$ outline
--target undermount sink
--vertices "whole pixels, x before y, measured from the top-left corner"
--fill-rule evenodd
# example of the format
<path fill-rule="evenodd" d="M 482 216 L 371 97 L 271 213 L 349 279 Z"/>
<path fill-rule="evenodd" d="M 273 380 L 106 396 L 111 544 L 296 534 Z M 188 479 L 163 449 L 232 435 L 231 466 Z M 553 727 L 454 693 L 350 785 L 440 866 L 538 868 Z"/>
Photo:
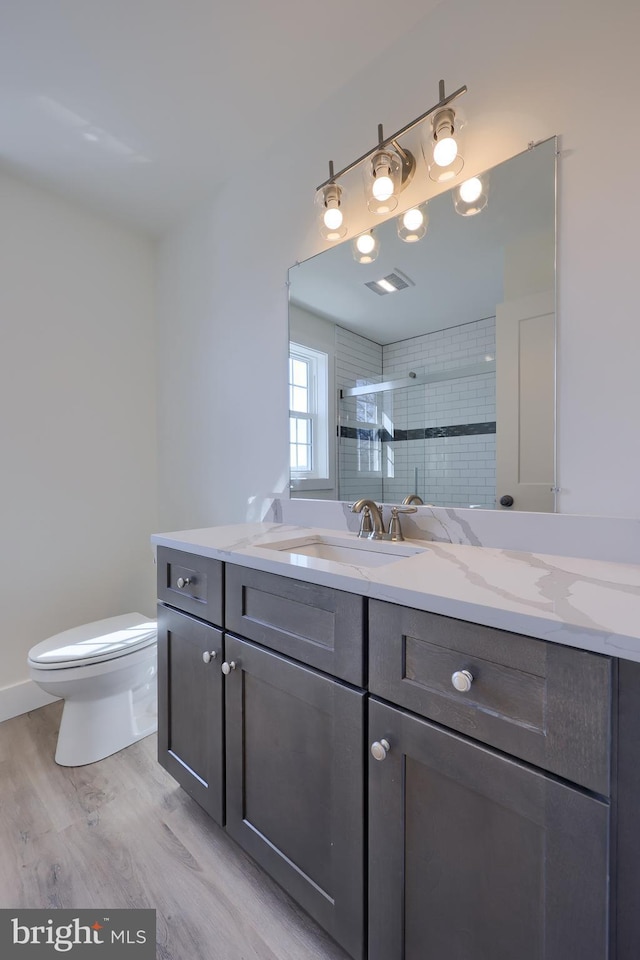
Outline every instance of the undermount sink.
<path fill-rule="evenodd" d="M 425 552 L 425 548 L 419 547 L 403 542 L 362 539 L 349 539 L 324 535 L 311 535 L 287 541 L 281 540 L 255 545 L 261 549 L 266 549 L 288 554 L 298 559 L 303 564 L 306 557 L 360 566 L 377 567 Z"/>

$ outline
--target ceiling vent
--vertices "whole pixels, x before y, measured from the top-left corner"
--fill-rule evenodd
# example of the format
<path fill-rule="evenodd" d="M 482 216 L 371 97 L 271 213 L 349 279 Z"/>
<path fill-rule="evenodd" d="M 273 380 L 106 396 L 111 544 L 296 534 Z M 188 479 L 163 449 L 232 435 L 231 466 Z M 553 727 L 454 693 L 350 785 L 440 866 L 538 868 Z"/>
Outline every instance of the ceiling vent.
<path fill-rule="evenodd" d="M 396 268 L 393 272 L 378 280 L 365 283 L 366 286 L 378 295 L 384 295 L 402 290 L 416 284 L 405 274 Z"/>

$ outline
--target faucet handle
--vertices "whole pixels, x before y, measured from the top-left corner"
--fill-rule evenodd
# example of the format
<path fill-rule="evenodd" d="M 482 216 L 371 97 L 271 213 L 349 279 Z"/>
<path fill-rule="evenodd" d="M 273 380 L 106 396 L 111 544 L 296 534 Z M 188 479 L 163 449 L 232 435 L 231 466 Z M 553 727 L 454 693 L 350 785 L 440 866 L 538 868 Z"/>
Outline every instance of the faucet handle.
<path fill-rule="evenodd" d="M 400 541 L 404 540 L 399 517 L 399 511 L 397 506 L 392 506 L 391 510 L 391 514 L 388 531 L 388 536 L 391 541 Z"/>
<path fill-rule="evenodd" d="M 400 541 L 404 540 L 404 536 L 401 527 L 399 514 L 405 514 L 417 512 L 417 507 L 413 506 L 401 507 L 395 505 L 391 507 L 391 515 L 388 532 L 388 537 L 393 541 Z"/>
<path fill-rule="evenodd" d="M 362 508 L 361 517 L 360 528 L 358 533 L 358 537 L 363 538 L 367 538 L 372 534 L 374 529 L 373 525 L 371 512 L 369 507 L 367 506 Z"/>

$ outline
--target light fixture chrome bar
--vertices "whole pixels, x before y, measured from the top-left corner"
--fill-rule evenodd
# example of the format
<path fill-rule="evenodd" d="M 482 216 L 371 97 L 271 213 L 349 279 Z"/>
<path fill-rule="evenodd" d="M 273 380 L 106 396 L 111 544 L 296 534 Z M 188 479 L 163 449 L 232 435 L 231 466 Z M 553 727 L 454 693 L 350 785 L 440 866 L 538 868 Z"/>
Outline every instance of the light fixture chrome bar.
<path fill-rule="evenodd" d="M 482 361 L 482 362 L 448 370 L 437 371 L 420 376 L 403 378 L 375 384 L 366 385 L 350 388 L 344 388 L 340 390 L 340 399 L 355 396 L 359 396 L 383 392 L 435 382 L 459 379 L 491 373 L 495 373 L 496 365 L 495 361 Z"/>
<path fill-rule="evenodd" d="M 316 189 L 319 190 L 343 176 L 361 164 L 375 152 L 390 145 L 398 138 L 408 132 L 438 110 L 446 106 L 468 91 L 466 84 L 448 96 L 444 96 L 444 80 L 439 81 L 439 92 L 440 98 L 438 103 L 431 107 L 417 118 L 408 123 L 390 136 L 380 141 L 372 148 L 319 185 Z M 380 135 L 382 125 L 378 125 Z"/>

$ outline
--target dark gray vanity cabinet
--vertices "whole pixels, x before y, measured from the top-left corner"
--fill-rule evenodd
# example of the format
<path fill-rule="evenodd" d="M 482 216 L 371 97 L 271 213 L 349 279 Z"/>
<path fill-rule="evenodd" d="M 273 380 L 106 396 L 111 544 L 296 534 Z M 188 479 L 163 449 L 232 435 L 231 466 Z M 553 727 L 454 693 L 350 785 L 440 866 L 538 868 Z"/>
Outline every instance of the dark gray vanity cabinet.
<path fill-rule="evenodd" d="M 227 829 L 231 836 L 341 944 L 354 959 L 363 956 L 364 920 L 364 692 L 254 644 L 226 634 L 226 663 L 232 665 L 226 679 L 226 769 Z"/>
<path fill-rule="evenodd" d="M 637 960 L 640 955 L 640 829 L 640 665 L 248 568 L 159 548 L 159 760 L 180 783 L 240 844 L 356 960 Z"/>
<path fill-rule="evenodd" d="M 515 960 L 607 960 L 609 954 L 610 837 L 609 768 L 612 665 L 610 659 L 431 614 L 374 601 L 370 605 L 370 680 L 369 733 L 372 744 L 369 769 L 369 960 Z"/>
<path fill-rule="evenodd" d="M 222 585 L 222 564 L 217 561 L 161 547 L 157 551 L 159 599 L 166 601 L 158 605 L 158 761 L 195 800 L 220 824 L 224 823 L 223 677 L 220 668 L 223 658 L 223 633 L 221 628 L 223 604 Z M 190 615 L 195 611 L 206 620 Z"/>

